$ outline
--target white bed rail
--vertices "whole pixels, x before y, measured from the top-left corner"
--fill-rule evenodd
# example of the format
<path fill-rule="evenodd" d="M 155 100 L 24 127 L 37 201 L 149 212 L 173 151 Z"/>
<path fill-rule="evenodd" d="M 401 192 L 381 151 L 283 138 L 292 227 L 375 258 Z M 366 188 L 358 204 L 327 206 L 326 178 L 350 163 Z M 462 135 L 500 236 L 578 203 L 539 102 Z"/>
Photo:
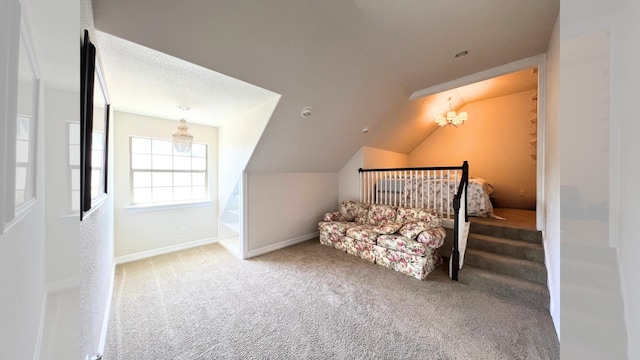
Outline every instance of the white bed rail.
<path fill-rule="evenodd" d="M 464 225 L 468 221 L 467 204 L 468 164 L 465 160 L 461 166 L 408 168 L 374 169 L 359 169 L 360 181 L 360 202 L 372 204 L 382 204 L 403 207 L 424 208 L 435 209 L 446 223 L 453 227 L 454 238 L 450 270 L 450 277 L 457 281 L 457 271 L 460 265 L 459 256 L 459 240 L 464 241 Z M 464 255 L 464 243 L 462 250 Z"/>

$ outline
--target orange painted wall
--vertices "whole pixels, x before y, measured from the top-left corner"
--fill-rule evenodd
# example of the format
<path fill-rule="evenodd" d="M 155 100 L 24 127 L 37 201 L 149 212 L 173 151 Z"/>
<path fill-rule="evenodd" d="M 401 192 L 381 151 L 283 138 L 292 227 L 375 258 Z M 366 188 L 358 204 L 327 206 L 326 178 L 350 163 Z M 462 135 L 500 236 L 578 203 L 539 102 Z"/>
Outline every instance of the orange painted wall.
<path fill-rule="evenodd" d="M 531 96 L 535 91 L 531 90 L 468 104 L 458 111 L 468 111 L 469 119 L 465 124 L 457 128 L 449 126 L 437 130 L 409 154 L 409 166 L 436 166 L 460 164 L 465 160 L 469 162 L 470 176 L 484 178 L 493 186 L 494 192 L 491 196 L 494 207 L 506 207 L 526 209 L 535 209 L 536 199 L 536 166 L 529 155 L 530 141 Z M 520 190 L 524 190 L 524 196 L 520 196 Z"/>

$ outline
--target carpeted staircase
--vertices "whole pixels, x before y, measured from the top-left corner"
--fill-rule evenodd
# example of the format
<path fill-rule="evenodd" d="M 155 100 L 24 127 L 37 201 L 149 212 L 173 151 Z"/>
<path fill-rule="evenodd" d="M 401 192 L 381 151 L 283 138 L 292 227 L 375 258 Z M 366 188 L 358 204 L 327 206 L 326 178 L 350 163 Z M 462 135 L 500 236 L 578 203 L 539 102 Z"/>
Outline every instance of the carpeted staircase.
<path fill-rule="evenodd" d="M 460 282 L 504 298 L 508 298 L 523 304 L 536 308 L 549 309 L 549 293 L 546 285 L 547 279 L 547 274 L 544 262 L 544 252 L 542 244 L 542 235 L 540 231 L 504 224 L 489 224 L 472 221 L 464 261 L 464 266 L 459 275 Z M 451 239 L 453 235 L 450 229 L 447 236 Z"/>

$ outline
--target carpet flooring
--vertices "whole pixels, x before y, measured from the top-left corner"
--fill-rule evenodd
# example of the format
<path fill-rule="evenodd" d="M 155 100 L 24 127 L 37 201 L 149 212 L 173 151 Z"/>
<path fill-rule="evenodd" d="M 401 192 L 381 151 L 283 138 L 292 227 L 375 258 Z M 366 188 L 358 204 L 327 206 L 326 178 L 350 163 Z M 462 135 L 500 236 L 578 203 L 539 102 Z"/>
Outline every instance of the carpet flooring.
<path fill-rule="evenodd" d="M 104 360 L 183 359 L 510 359 L 559 359 L 559 344 L 549 313 L 479 291 L 467 285 L 449 280 L 444 266 L 435 270 L 426 281 L 421 281 L 322 245 L 315 239 L 245 261 L 239 260 L 217 243 L 117 266 Z"/>

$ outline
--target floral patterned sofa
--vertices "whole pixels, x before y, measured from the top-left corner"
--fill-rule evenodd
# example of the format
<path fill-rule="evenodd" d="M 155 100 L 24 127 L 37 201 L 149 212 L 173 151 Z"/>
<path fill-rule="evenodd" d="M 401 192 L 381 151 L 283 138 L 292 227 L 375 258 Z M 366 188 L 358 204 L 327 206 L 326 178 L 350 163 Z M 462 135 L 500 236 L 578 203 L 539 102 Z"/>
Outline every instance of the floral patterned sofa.
<path fill-rule="evenodd" d="M 342 201 L 340 211 L 325 214 L 323 221 L 318 224 L 321 243 L 411 276 L 424 281 L 427 276 L 440 262 L 439 249 L 442 245 L 445 237 L 445 231 L 441 226 L 441 219 L 435 210 L 427 209 L 398 207 L 379 204 L 368 204 L 352 201 Z"/>

